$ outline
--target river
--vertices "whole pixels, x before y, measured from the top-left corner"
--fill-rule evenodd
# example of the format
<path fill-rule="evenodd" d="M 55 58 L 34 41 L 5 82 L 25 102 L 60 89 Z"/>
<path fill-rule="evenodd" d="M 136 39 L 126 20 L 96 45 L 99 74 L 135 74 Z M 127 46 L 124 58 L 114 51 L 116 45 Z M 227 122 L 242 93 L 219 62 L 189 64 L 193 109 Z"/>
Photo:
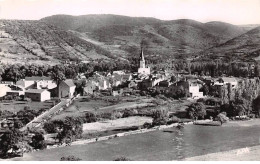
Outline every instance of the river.
<path fill-rule="evenodd" d="M 161 130 L 145 133 L 116 138 L 109 140 L 83 145 L 71 146 L 51 149 L 25 154 L 23 158 L 16 158 L 12 160 L 60 160 L 61 157 L 71 155 L 81 158 L 83 160 L 113 160 L 118 157 L 123 156 L 133 160 L 151 160 L 155 161 L 160 160 L 181 160 L 185 158 L 218 152 L 259 145 L 260 129 L 260 125 L 248 126 L 241 126 L 237 125 L 233 126 L 209 126 L 189 125 L 185 125 L 185 128 L 180 130 L 174 127 L 166 130 L 172 130 L 172 133 Z"/>

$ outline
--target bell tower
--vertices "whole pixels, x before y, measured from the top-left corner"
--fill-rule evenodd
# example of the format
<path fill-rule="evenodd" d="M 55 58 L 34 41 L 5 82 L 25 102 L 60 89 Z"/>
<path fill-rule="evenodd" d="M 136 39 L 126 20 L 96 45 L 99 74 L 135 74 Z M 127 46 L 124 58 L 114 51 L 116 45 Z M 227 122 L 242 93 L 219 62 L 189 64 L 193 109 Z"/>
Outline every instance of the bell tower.
<path fill-rule="evenodd" d="M 145 61 L 143 52 L 143 48 L 141 46 L 141 51 L 139 61 L 140 59 L 139 63 L 140 61 L 139 69 L 138 67 L 138 72 L 139 74 L 150 75 L 150 67 L 148 67 L 145 65 Z"/>
<path fill-rule="evenodd" d="M 138 68 L 146 68 L 145 65 L 145 61 L 143 52 L 143 48 L 141 48 L 140 59 L 139 58 L 140 62 L 140 67 Z"/>

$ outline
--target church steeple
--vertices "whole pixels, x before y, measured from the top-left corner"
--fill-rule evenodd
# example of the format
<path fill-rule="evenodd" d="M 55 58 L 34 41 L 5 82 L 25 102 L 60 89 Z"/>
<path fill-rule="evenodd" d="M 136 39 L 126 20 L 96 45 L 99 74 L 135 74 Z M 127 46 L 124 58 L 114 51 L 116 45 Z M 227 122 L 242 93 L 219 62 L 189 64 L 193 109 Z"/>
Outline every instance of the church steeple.
<path fill-rule="evenodd" d="M 140 60 L 139 58 L 140 66 L 138 69 L 138 72 L 139 74 L 150 75 L 150 67 L 148 67 L 145 65 L 145 61 L 143 51 L 143 47 L 141 47 Z"/>
<path fill-rule="evenodd" d="M 140 68 L 146 68 L 145 65 L 145 61 L 143 52 L 143 48 L 141 47 L 140 60 Z"/>
<path fill-rule="evenodd" d="M 143 48 L 141 47 L 140 60 L 141 60 L 145 61 L 144 60 Z"/>

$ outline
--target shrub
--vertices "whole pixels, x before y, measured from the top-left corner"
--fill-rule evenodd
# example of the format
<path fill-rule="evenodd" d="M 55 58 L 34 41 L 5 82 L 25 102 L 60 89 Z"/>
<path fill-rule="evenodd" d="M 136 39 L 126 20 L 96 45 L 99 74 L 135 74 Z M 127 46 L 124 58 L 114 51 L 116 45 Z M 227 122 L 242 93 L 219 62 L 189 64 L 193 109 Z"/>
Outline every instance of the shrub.
<path fill-rule="evenodd" d="M 125 109 L 123 112 L 122 118 L 123 116 L 123 118 L 133 116 L 136 114 L 132 111 L 134 110 L 129 109 Z"/>
<path fill-rule="evenodd" d="M 98 121 L 97 120 L 97 118 L 95 114 L 91 112 L 87 112 L 86 114 L 85 112 L 85 116 L 84 123 L 89 123 Z"/>
<path fill-rule="evenodd" d="M 152 124 L 147 122 L 146 121 L 143 125 L 143 128 L 148 128 L 148 129 L 152 127 Z"/>
<path fill-rule="evenodd" d="M 74 156 L 66 156 L 68 157 L 63 157 L 59 160 L 62 161 L 79 161 L 83 160 L 79 158 Z"/>
<path fill-rule="evenodd" d="M 132 161 L 128 158 L 123 156 L 121 157 L 119 157 L 114 160 L 115 161 Z"/>
<path fill-rule="evenodd" d="M 24 110 L 30 110 L 30 106 L 26 106 L 25 105 Z"/>
<path fill-rule="evenodd" d="M 43 129 L 48 133 L 56 133 L 57 132 L 56 129 L 56 125 L 51 121 L 49 122 L 45 122 L 43 126 Z"/>
<path fill-rule="evenodd" d="M 32 138 L 32 143 L 30 145 L 35 149 L 40 149 L 41 150 L 47 148 L 47 145 L 44 140 L 44 136 L 40 133 L 36 133 Z"/>
<path fill-rule="evenodd" d="M 32 101 L 31 98 L 24 98 L 25 101 L 30 102 Z"/>
<path fill-rule="evenodd" d="M 110 112 L 103 112 L 99 114 L 99 117 L 105 119 L 112 119 L 112 113 Z"/>
<path fill-rule="evenodd" d="M 204 119 L 204 118 L 206 114 L 206 112 L 204 104 L 203 105 L 200 101 L 199 103 L 194 103 L 187 108 L 187 112 L 189 117 L 192 119 Z"/>
<path fill-rule="evenodd" d="M 172 116 L 167 123 L 169 124 L 176 123 L 180 122 L 181 121 L 180 118 L 176 117 L 177 116 Z"/>
<path fill-rule="evenodd" d="M 256 118 L 255 114 L 249 114 L 248 117 L 251 118 Z"/>
<path fill-rule="evenodd" d="M 122 118 L 123 114 L 120 112 L 116 111 L 112 113 L 112 117 L 115 119 Z"/>
<path fill-rule="evenodd" d="M 205 104 L 205 99 L 204 98 L 200 98 L 196 101 L 199 102 L 201 102 Z"/>
<path fill-rule="evenodd" d="M 153 111 L 152 117 L 153 119 L 153 123 L 152 123 L 154 126 L 159 125 L 166 125 L 168 121 L 169 117 L 168 110 L 164 108 L 160 108 L 162 109 L 157 109 Z"/>
<path fill-rule="evenodd" d="M 219 114 L 218 114 L 216 118 L 215 119 L 216 121 L 220 121 L 222 123 L 220 124 L 225 123 L 230 119 L 226 116 L 226 114 L 227 113 L 223 112 Z"/>

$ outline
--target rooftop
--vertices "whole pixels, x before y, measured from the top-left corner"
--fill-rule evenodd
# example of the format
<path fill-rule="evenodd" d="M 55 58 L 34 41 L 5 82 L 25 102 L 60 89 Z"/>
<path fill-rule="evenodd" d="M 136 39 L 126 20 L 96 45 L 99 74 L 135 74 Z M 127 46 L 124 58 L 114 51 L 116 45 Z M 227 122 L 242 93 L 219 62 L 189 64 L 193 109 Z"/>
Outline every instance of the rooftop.
<path fill-rule="evenodd" d="M 51 77 L 41 76 L 34 76 L 30 77 L 25 77 L 25 80 L 37 81 L 38 80 L 52 80 Z"/>
<path fill-rule="evenodd" d="M 28 93 L 41 93 L 45 91 L 45 89 L 30 89 L 24 92 Z"/>
<path fill-rule="evenodd" d="M 62 82 L 64 82 L 64 83 L 70 87 L 76 86 L 75 85 L 72 79 L 68 79 Z"/>

